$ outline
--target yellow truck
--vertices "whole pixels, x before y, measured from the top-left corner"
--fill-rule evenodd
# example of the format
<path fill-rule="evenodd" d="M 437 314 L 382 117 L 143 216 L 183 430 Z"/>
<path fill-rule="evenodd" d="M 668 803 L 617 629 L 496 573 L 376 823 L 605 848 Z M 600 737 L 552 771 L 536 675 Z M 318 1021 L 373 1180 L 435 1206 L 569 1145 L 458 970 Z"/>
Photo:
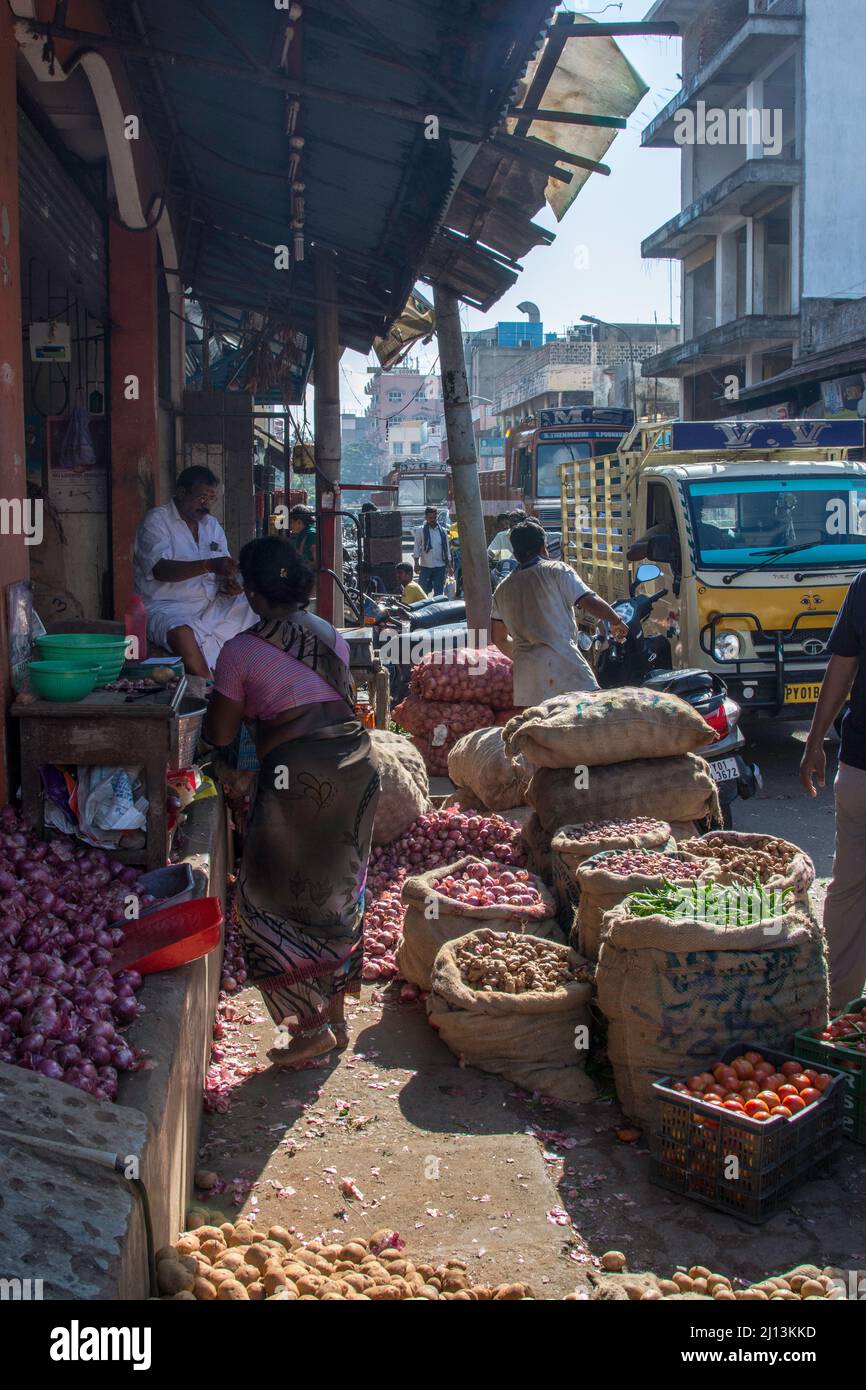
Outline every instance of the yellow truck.
<path fill-rule="evenodd" d="M 662 573 L 644 592 L 668 591 L 654 607 L 646 635 L 665 635 L 670 641 L 674 669 L 701 668 L 720 674 L 744 712 L 798 719 L 811 715 L 826 667 L 825 644 L 850 582 L 866 564 L 866 464 L 849 456 L 864 449 L 864 422 L 854 419 L 683 422 L 635 426 L 614 454 L 563 463 L 561 473 L 563 558 L 607 601 L 627 598 L 638 560 L 652 560 Z"/>

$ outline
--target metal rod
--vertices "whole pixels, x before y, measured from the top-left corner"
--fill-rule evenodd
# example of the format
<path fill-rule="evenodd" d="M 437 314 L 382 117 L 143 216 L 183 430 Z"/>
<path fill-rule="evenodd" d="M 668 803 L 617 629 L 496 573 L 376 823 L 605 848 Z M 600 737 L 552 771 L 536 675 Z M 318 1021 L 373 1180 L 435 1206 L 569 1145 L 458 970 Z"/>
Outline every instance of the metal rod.
<path fill-rule="evenodd" d="M 540 108 L 510 107 L 507 113 L 508 118 L 526 117 L 533 121 L 544 121 L 554 123 L 607 128 L 624 129 L 628 126 L 625 118 Z"/>
<path fill-rule="evenodd" d="M 679 37 L 681 32 L 680 26 L 673 22 L 650 21 L 590 23 L 573 21 L 565 25 L 567 38 L 646 36 Z"/>
<path fill-rule="evenodd" d="M 296 96 L 329 102 L 341 106 L 357 107 L 390 118 L 423 124 L 429 119 L 429 110 L 400 103 L 384 101 L 351 93 L 342 93 L 314 84 L 285 77 L 279 74 L 198 57 L 181 51 L 127 41 L 90 31 L 55 25 L 42 21 L 27 19 L 22 21 L 32 33 L 66 39 L 86 47 L 109 47 L 130 55 L 174 66 L 187 66 L 231 79 L 273 88 Z M 439 122 L 449 133 L 471 141 L 483 140 L 487 132 L 480 124 L 463 120 L 452 123 L 450 117 L 442 115 Z"/>

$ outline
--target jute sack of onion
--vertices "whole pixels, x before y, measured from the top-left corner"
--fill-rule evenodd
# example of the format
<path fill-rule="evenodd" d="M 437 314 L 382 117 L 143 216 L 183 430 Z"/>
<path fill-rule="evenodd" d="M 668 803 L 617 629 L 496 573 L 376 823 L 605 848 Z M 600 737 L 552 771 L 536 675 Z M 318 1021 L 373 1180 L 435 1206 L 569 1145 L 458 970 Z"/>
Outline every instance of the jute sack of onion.
<path fill-rule="evenodd" d="M 577 942 L 573 942 L 584 956 L 597 961 L 605 913 L 635 892 L 660 887 L 664 882 L 685 883 L 716 876 L 719 867 L 714 861 L 678 852 L 667 853 L 645 849 L 604 851 L 591 857 L 582 863 L 576 872 L 581 894 L 576 918 Z"/>
<path fill-rule="evenodd" d="M 552 851 L 552 838 L 542 825 L 537 813 L 533 810 L 529 819 L 525 825 L 521 827 L 521 838 L 526 850 L 528 867 L 549 886 L 553 886 Z"/>
<path fill-rule="evenodd" d="M 406 737 L 388 730 L 369 730 L 374 755 L 380 776 L 380 793 L 374 822 L 373 843 L 377 845 L 387 844 L 406 831 L 429 808 L 429 782 L 424 760 Z"/>
<path fill-rule="evenodd" d="M 554 696 L 518 715 L 504 727 L 506 747 L 512 756 L 522 752 L 535 766 L 552 768 L 597 767 L 643 759 L 665 758 L 697 751 L 712 742 L 716 735 L 692 706 L 675 695 L 643 688 L 620 688 L 613 690 L 568 693 Z"/>
<path fill-rule="evenodd" d="M 789 908 L 789 898 L 742 886 L 701 883 L 672 884 L 634 894 L 605 914 L 596 977 L 598 1004 L 608 1023 L 607 1047 L 622 1108 L 627 1116 L 645 1123 L 654 1115 L 653 1083 L 665 1075 L 696 1074 L 743 1037 L 757 1037 L 768 1048 L 787 1049 L 794 1033 L 804 1027 L 820 1027 L 828 1018 L 828 974 L 822 930 L 802 912 Z"/>
<path fill-rule="evenodd" d="M 550 850 L 553 889 L 559 908 L 559 920 L 565 931 L 571 931 L 580 896 L 577 870 L 583 862 L 596 854 L 609 850 L 635 850 L 643 848 L 657 850 L 673 847 L 668 822 L 641 817 L 634 817 L 629 820 L 612 819 L 562 827 L 552 838 Z"/>
<path fill-rule="evenodd" d="M 487 809 L 498 811 L 507 810 L 524 803 L 526 791 L 533 769 L 522 756 L 512 759 L 505 750 L 502 729 L 498 727 L 488 727 L 464 734 L 452 747 L 448 756 L 448 775 L 456 787 L 468 788 L 477 795 Z"/>
<path fill-rule="evenodd" d="M 704 856 L 717 862 L 725 876 L 751 882 L 759 880 L 768 891 L 791 891 L 792 899 L 807 910 L 809 903 L 809 891 L 815 879 L 815 866 L 810 857 L 795 844 L 774 836 L 733 831 L 713 831 L 708 834 L 682 842 L 680 848 L 692 855 Z"/>
<path fill-rule="evenodd" d="M 510 1079 L 514 1084 L 564 1102 L 584 1103 L 594 1098 L 596 1090 L 584 1072 L 589 1032 L 589 1007 L 592 988 L 584 964 L 567 946 L 530 936 L 479 929 L 444 945 L 436 956 L 427 1006 L 429 1020 L 461 1062 Z"/>
<path fill-rule="evenodd" d="M 676 757 L 643 759 L 606 766 L 552 768 L 539 766 L 531 779 L 527 792 L 527 802 L 534 807 L 545 830 L 552 835 L 565 825 L 587 821 L 644 816 L 666 821 L 697 820 L 708 818 L 715 824 L 720 823 L 721 817 L 716 785 L 705 760 L 692 753 Z"/>
<path fill-rule="evenodd" d="M 476 927 L 485 926 L 497 931 L 524 931 L 540 937 L 559 936 L 553 898 L 542 882 L 527 870 L 506 868 L 492 860 L 480 859 L 469 855 L 450 865 L 407 879 L 403 886 L 402 895 L 406 909 L 397 960 L 401 974 L 409 981 L 424 989 L 430 989 L 434 960 L 443 944 L 465 934 Z"/>

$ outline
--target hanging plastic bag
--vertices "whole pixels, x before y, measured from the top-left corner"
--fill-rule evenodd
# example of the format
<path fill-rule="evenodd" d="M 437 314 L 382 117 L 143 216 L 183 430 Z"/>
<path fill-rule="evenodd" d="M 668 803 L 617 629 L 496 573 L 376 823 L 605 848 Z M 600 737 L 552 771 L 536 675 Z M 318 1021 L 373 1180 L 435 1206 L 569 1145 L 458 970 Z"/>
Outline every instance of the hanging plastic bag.
<path fill-rule="evenodd" d="M 96 455 L 89 427 L 89 414 L 85 406 L 76 406 L 71 413 L 70 422 L 62 442 L 60 457 L 60 468 L 79 468 L 92 469 L 96 467 Z"/>

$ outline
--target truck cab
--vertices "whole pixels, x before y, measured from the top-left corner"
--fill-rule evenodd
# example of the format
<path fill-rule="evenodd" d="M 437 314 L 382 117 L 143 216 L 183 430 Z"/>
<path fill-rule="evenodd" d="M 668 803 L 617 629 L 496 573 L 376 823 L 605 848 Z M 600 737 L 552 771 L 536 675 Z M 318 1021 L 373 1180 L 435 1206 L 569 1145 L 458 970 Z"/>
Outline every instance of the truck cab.
<path fill-rule="evenodd" d="M 699 666 L 719 674 L 745 712 L 795 719 L 808 718 L 817 699 L 827 660 L 825 646 L 849 584 L 866 563 L 866 464 L 847 457 L 851 448 L 862 449 L 864 426 L 859 420 L 832 421 L 700 422 L 636 431 L 593 480 L 563 480 L 567 559 L 609 600 L 627 594 L 630 575 L 640 559 L 653 560 L 663 573 L 651 588 L 668 592 L 654 607 L 651 631 L 669 637 L 675 668 Z"/>

